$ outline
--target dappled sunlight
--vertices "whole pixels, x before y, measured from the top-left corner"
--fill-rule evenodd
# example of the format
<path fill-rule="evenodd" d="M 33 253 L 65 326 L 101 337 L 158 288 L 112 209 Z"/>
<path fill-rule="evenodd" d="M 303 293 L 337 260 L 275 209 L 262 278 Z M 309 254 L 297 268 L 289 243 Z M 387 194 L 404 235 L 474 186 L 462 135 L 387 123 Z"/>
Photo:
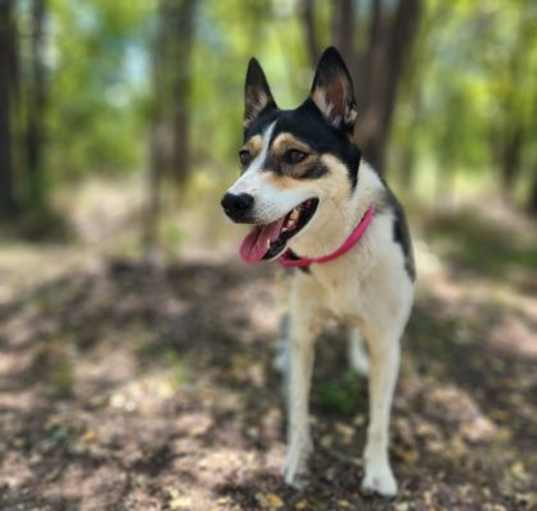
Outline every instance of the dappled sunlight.
<path fill-rule="evenodd" d="M 8 511 L 535 511 L 537 507 L 537 62 L 537 11 L 534 1 L 345 0 L 330 2 L 307 0 L 0 0 L 0 509 Z M 403 333 L 400 374 L 393 400 L 389 454 L 399 490 L 391 502 L 361 492 L 370 403 L 367 378 L 350 365 L 347 329 L 331 318 L 317 342 L 309 408 L 313 447 L 308 484 L 301 492 L 286 485 L 282 477 L 289 426 L 286 408 L 288 378 L 281 373 L 290 273 L 277 263 L 243 264 L 238 250 L 248 230 L 251 259 L 281 248 L 322 209 L 321 219 L 295 247 L 312 235 L 321 246 L 323 224 L 335 238 L 346 210 L 375 209 L 386 251 L 403 249 L 406 272 L 414 275 L 403 219 L 390 190 L 404 207 L 413 243 L 417 276 L 414 308 Z M 242 173 L 249 195 L 222 197 Z M 386 280 L 393 273 L 372 266 L 382 274 L 383 292 L 409 282 Z M 265 229 L 231 222 L 266 220 Z M 399 255 L 386 253 L 378 258 L 398 264 Z M 356 272 L 370 271 L 361 260 Z"/>
<path fill-rule="evenodd" d="M 296 496 L 282 484 L 279 473 L 284 454 L 285 426 L 280 378 L 272 368 L 280 312 L 285 301 L 285 285 L 271 266 L 244 267 L 234 259 L 215 258 L 211 250 L 200 248 L 195 252 L 185 251 L 182 263 L 154 267 L 116 256 L 112 260 L 96 251 L 73 264 L 25 282 L 20 293 L 17 258 L 3 254 L 0 268 L 13 274 L 0 307 L 0 350 L 0 407 L 5 418 L 0 448 L 7 453 L 2 462 L 16 468 L 7 482 L 12 493 L 36 482 L 42 473 L 50 472 L 56 484 L 44 486 L 43 499 L 81 502 L 91 497 L 102 506 L 115 506 L 123 494 L 127 502 L 150 504 L 156 500 L 181 507 L 193 502 L 247 509 L 283 502 L 314 504 L 336 480 L 345 499 L 366 504 L 357 492 L 362 469 L 361 452 L 365 438 L 368 399 L 366 381 L 340 369 L 347 366 L 342 332 L 333 326 L 320 340 L 312 397 L 312 428 L 317 447 L 312 462 L 315 475 L 307 492 Z M 453 506 L 502 498 L 516 506 L 533 502 L 531 472 L 537 470 L 536 459 L 531 455 L 532 431 L 537 425 L 537 402 L 531 397 L 537 387 L 535 328 L 537 319 L 535 297 L 512 284 L 508 272 L 500 279 L 466 261 L 467 267 L 434 239 L 451 234 L 452 223 L 441 222 L 430 240 L 426 230 L 416 246 L 420 282 L 416 308 L 404 338 L 402 373 L 394 404 L 392 457 L 402 484 L 400 502 L 451 502 Z M 53 267 L 60 248 L 43 248 L 39 256 Z M 534 267 L 519 265 L 517 277 L 533 278 Z M 29 456 L 18 454 L 22 445 Z"/>

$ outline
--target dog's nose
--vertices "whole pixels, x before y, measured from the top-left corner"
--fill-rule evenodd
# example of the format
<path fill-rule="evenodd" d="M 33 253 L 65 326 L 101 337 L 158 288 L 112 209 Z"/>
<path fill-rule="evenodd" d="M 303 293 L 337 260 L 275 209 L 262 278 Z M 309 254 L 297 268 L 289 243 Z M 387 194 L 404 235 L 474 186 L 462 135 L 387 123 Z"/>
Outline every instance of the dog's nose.
<path fill-rule="evenodd" d="M 251 195 L 246 193 L 236 194 L 232 194 L 228 192 L 223 197 L 221 201 L 221 205 L 228 216 L 233 220 L 238 221 L 244 218 L 252 208 L 254 201 L 254 197 Z"/>

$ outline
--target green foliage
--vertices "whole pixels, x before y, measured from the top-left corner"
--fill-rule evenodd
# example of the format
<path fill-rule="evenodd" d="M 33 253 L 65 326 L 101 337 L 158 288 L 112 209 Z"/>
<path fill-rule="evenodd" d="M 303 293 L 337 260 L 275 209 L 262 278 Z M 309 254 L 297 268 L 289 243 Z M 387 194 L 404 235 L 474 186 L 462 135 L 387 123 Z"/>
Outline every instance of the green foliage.
<path fill-rule="evenodd" d="M 519 190 L 525 195 L 526 179 L 532 179 L 537 167 L 537 30 L 537 9 L 533 0 L 458 0 L 448 3 L 437 0 L 427 0 L 423 22 L 398 100 L 390 144 L 390 177 L 397 177 L 402 158 L 406 160 L 418 182 L 436 169 L 439 185 L 456 174 L 491 175 L 501 166 L 502 153 L 517 129 L 523 133 Z M 157 28 L 158 0 L 49 0 L 47 16 L 47 48 L 48 102 L 45 124 L 45 175 L 39 183 L 53 191 L 59 183 L 97 173 L 115 174 L 144 168 L 147 163 L 148 137 L 156 96 L 152 81 L 152 52 Z M 236 153 L 242 138 L 243 82 L 248 59 L 254 55 L 262 62 L 279 106 L 286 108 L 296 105 L 308 92 L 312 75 L 297 3 L 290 0 L 201 0 L 197 6 L 191 75 L 192 92 L 189 106 L 193 166 L 219 175 L 218 183 L 237 173 Z M 316 2 L 316 28 L 321 46 L 330 44 L 332 8 L 328 2 Z M 361 28 L 355 42 L 368 37 L 369 12 L 364 1 L 356 8 L 357 24 Z M 28 25 L 30 3 L 21 0 L 18 11 L 20 28 Z M 30 52 L 27 40 L 21 36 L 20 48 L 24 64 Z M 24 120 L 25 112 L 23 100 L 20 115 Z M 166 114 L 173 119 L 173 105 Z"/>
<path fill-rule="evenodd" d="M 440 187 L 444 176 L 450 176 L 456 173 L 490 175 L 500 166 L 503 152 L 515 129 L 520 126 L 523 134 L 523 152 L 521 163 L 524 171 L 529 172 L 537 163 L 537 154 L 535 146 L 537 95 L 537 38 L 533 37 L 537 28 L 537 10 L 533 2 L 525 0 L 475 2 L 460 0 L 448 4 L 434 0 L 429 0 L 421 34 L 416 45 L 414 58 L 407 70 L 407 76 L 398 107 L 395 125 L 392 150 L 398 155 L 400 149 L 410 144 L 418 149 L 417 170 L 421 176 L 430 173 L 431 166 L 438 168 Z M 399 162 L 396 158 L 392 166 Z"/>
<path fill-rule="evenodd" d="M 51 19 L 52 33 L 51 50 L 49 142 L 50 168 L 56 178 L 69 178 L 89 172 L 114 172 L 141 166 L 145 148 L 144 98 L 148 91 L 148 82 L 145 73 L 145 50 L 155 3 L 140 0 L 108 2 L 104 0 L 84 0 L 74 3 L 67 0 L 54 0 L 51 4 Z"/>
<path fill-rule="evenodd" d="M 344 415 L 350 415 L 356 411 L 360 403 L 365 396 L 362 395 L 361 390 L 365 390 L 365 386 L 360 384 L 359 378 L 354 371 L 349 370 L 336 380 L 323 382 L 319 389 L 319 403 L 321 407 L 327 411 Z"/>
<path fill-rule="evenodd" d="M 254 55 L 260 60 L 268 75 L 271 87 L 278 103 L 285 108 L 291 106 L 297 99 L 292 91 L 296 86 L 296 78 L 300 77 L 306 61 L 298 24 L 292 8 L 284 2 L 234 0 L 223 2 L 215 0 L 208 0 L 202 3 L 198 23 L 198 35 L 194 54 L 192 112 L 193 116 L 194 148 L 199 160 L 208 161 L 219 166 L 224 162 L 233 165 L 233 173 L 237 170 L 236 154 L 242 139 L 243 91 L 247 62 Z"/>

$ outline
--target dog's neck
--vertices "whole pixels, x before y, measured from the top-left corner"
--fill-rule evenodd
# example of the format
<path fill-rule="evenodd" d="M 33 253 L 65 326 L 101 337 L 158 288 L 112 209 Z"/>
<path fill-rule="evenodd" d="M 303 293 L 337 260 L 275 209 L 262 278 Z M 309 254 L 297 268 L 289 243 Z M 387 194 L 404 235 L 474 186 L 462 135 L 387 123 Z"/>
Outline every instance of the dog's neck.
<path fill-rule="evenodd" d="M 357 184 L 351 195 L 341 200 L 333 200 L 332 206 L 325 204 L 322 215 L 314 220 L 313 224 L 303 234 L 289 244 L 291 250 L 301 257 L 315 258 L 324 256 L 333 252 L 339 248 L 356 227 L 370 206 L 375 206 L 382 201 L 384 186 L 380 178 L 367 162 L 362 160 L 359 167 Z M 331 201 L 329 197 L 324 201 Z"/>

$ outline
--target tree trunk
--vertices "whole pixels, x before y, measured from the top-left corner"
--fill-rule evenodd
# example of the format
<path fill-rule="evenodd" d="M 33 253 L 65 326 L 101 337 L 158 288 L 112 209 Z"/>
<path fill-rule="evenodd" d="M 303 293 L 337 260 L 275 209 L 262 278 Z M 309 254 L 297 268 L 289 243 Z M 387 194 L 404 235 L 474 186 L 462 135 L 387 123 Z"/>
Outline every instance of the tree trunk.
<path fill-rule="evenodd" d="M 14 183 L 13 154 L 13 128 L 11 115 L 12 105 L 13 63 L 15 34 L 12 4 L 11 0 L 0 0 L 0 212 L 1 218 L 12 218 L 17 212 L 18 206 L 15 194 Z"/>
<path fill-rule="evenodd" d="M 386 148 L 389 137 L 399 84 L 403 75 L 404 64 L 411 50 L 412 43 L 417 33 L 421 12 L 421 0 L 400 0 L 390 23 L 381 0 L 375 0 L 373 6 L 369 48 L 367 62 L 367 105 L 362 105 L 366 110 L 357 129 L 357 139 L 362 146 L 366 157 L 375 167 L 379 173 L 384 174 Z"/>
<path fill-rule="evenodd" d="M 404 190 L 408 192 L 412 190 L 414 186 L 414 173 L 416 162 L 416 154 L 415 145 L 411 141 L 408 141 L 404 144 L 401 162 L 401 166 L 399 170 L 401 177 L 401 183 Z"/>
<path fill-rule="evenodd" d="M 376 168 L 379 173 L 383 174 L 385 165 L 385 156 L 399 84 L 403 76 L 404 65 L 409 54 L 418 29 L 422 8 L 422 0 L 400 0 L 393 6 L 389 7 L 380 0 L 373 0 L 371 7 L 369 37 L 364 48 L 360 50 L 355 47 L 354 36 L 358 28 L 358 23 L 353 0 L 339 0 L 333 3 L 332 20 L 332 42 L 341 52 L 346 61 L 353 78 L 358 106 L 361 112 L 355 132 L 355 139 L 364 151 L 364 155 Z M 316 65 L 319 55 L 319 41 L 314 22 L 315 6 L 314 0 L 302 0 L 301 19 L 306 41 L 306 45 L 312 66 Z"/>
<path fill-rule="evenodd" d="M 332 36 L 332 42 L 341 53 L 344 59 L 350 68 L 351 74 L 356 74 L 353 68 L 356 63 L 354 41 L 354 25 L 355 21 L 354 16 L 355 14 L 353 0 L 340 0 L 333 3 Z"/>
<path fill-rule="evenodd" d="M 46 104 L 46 74 L 44 60 L 45 46 L 46 42 L 45 35 L 46 0 L 33 0 L 31 16 L 31 61 L 32 81 L 30 89 L 30 95 L 28 113 L 27 135 L 26 139 L 27 143 L 26 149 L 27 155 L 27 199 L 30 206 L 36 209 L 42 209 L 45 205 L 46 184 L 44 177 L 43 159 L 44 135 L 44 123 Z"/>
<path fill-rule="evenodd" d="M 530 192 L 528 201 L 527 206 L 528 213 L 533 216 L 537 217 L 537 166 L 534 172 L 533 180 L 530 188 Z"/>
<path fill-rule="evenodd" d="M 320 48 L 315 20 L 315 0 L 302 0 L 301 5 L 300 18 L 302 22 L 304 32 L 306 47 L 312 68 L 315 68 L 320 58 Z"/>
<path fill-rule="evenodd" d="M 159 227 L 162 209 L 162 178 L 164 166 L 162 160 L 163 153 L 162 138 L 163 128 L 154 123 L 151 130 L 149 145 L 149 166 L 146 185 L 147 194 L 146 207 L 144 214 L 143 248 L 145 261 L 153 265 L 158 263 L 160 259 Z"/>
<path fill-rule="evenodd" d="M 173 138 L 173 148 L 171 158 L 173 176 L 177 182 L 182 183 L 186 180 L 189 174 L 191 164 L 190 151 L 190 112 L 192 72 L 191 62 L 194 32 L 194 20 L 196 4 L 196 0 L 162 0 L 162 6 L 161 13 L 164 17 L 163 22 L 165 52 L 167 61 L 165 65 L 170 75 L 170 99 L 172 104 L 168 106 L 173 110 L 172 128 Z"/>
<path fill-rule="evenodd" d="M 508 136 L 501 155 L 501 166 L 503 194 L 506 199 L 510 197 L 521 169 L 520 165 L 521 161 L 521 157 L 524 140 L 524 129 L 520 122 L 517 124 Z"/>
<path fill-rule="evenodd" d="M 149 143 L 149 154 L 146 205 L 144 219 L 143 243 L 146 260 L 155 263 L 160 259 L 159 225 L 163 207 L 162 200 L 162 181 L 166 174 L 171 174 L 177 183 L 182 183 L 187 179 L 190 169 L 190 126 L 191 60 L 194 32 L 195 0 L 161 0 L 159 8 L 158 26 L 153 49 L 153 88 L 154 104 Z"/>
<path fill-rule="evenodd" d="M 163 69 L 165 62 L 163 55 L 165 44 L 165 18 L 163 4 L 161 4 L 158 21 L 158 25 L 152 49 L 152 70 L 153 108 L 149 136 L 148 151 L 146 191 L 146 202 L 143 220 L 143 248 L 145 261 L 151 264 L 157 262 L 160 256 L 159 239 L 158 233 L 162 207 L 161 192 L 162 177 L 166 167 L 167 148 L 164 143 L 166 126 L 163 119 L 163 113 L 165 109 L 166 87 Z"/>

